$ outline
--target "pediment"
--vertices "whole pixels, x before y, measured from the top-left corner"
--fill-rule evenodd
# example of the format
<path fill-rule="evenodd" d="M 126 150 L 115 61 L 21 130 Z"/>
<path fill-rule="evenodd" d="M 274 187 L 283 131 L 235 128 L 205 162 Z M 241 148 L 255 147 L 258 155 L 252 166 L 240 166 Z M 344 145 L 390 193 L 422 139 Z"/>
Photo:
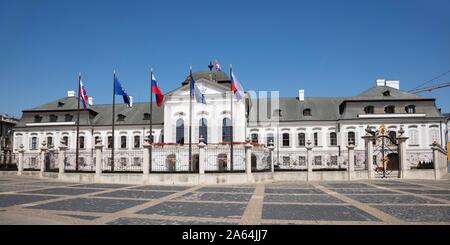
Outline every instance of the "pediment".
<path fill-rule="evenodd" d="M 199 88 L 202 93 L 206 95 L 213 95 L 222 94 L 230 89 L 225 86 L 202 78 L 200 79 L 195 81 L 196 84 Z M 167 96 L 189 96 L 190 92 L 189 88 L 189 84 L 188 84 L 174 90 L 166 95 Z"/>

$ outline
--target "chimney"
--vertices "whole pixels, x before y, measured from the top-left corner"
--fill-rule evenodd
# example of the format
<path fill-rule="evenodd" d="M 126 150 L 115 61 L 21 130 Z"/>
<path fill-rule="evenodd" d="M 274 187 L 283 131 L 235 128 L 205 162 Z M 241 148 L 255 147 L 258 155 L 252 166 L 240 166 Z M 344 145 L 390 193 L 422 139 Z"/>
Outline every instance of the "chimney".
<path fill-rule="evenodd" d="M 399 84 L 399 80 L 387 80 L 386 82 L 386 86 L 391 87 L 396 89 L 400 89 Z"/>
<path fill-rule="evenodd" d="M 93 97 L 88 97 L 88 104 L 91 106 L 93 106 Z"/>
<path fill-rule="evenodd" d="M 75 91 L 71 90 L 69 91 L 67 91 L 67 97 L 75 97 Z"/>
<path fill-rule="evenodd" d="M 300 89 L 298 93 L 299 93 L 298 99 L 299 97 L 299 101 L 304 101 L 305 97 L 304 96 L 305 92 L 302 88 L 301 91 Z"/>
<path fill-rule="evenodd" d="M 134 106 L 133 105 L 133 96 L 129 96 L 130 103 L 130 107 Z"/>
<path fill-rule="evenodd" d="M 386 86 L 386 80 L 384 79 L 377 79 L 376 81 L 376 85 L 377 87 L 380 86 Z"/>

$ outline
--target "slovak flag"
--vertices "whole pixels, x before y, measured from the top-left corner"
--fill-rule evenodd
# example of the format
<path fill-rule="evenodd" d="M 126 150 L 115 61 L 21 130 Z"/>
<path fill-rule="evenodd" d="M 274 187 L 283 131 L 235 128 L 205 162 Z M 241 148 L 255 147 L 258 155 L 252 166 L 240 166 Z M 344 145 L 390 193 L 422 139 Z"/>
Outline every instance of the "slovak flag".
<path fill-rule="evenodd" d="M 238 100 L 241 100 L 244 96 L 245 93 L 244 90 L 239 82 L 236 78 L 233 72 L 232 71 L 231 77 L 232 75 L 232 89 L 236 96 Z"/>
<path fill-rule="evenodd" d="M 81 77 L 79 80 L 80 86 L 80 92 L 79 96 L 81 97 L 81 100 L 83 104 L 84 109 L 86 109 L 88 106 L 88 96 L 86 92 L 86 90 L 82 82 L 82 81 Z"/>
<path fill-rule="evenodd" d="M 215 65 L 216 71 L 220 71 L 221 69 L 219 61 L 218 61 L 216 58 L 213 62 L 214 67 Z"/>
<path fill-rule="evenodd" d="M 158 84 L 154 75 L 152 73 L 151 82 L 151 89 L 152 91 L 155 95 L 157 103 L 157 106 L 160 107 L 163 101 L 164 97 L 163 93 L 162 92 L 158 86 Z"/>

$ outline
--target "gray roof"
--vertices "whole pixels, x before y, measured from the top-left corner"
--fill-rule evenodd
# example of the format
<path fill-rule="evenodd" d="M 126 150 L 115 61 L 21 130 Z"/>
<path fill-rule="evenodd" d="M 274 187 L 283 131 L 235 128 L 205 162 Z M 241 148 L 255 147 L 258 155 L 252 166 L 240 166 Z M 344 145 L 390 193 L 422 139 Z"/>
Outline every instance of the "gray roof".
<path fill-rule="evenodd" d="M 424 99 L 428 99 L 411 93 L 386 86 L 375 86 L 363 92 L 356 96 L 349 98 L 349 100 L 397 100 Z M 388 96 L 384 95 L 385 92 L 388 92 Z"/>
<path fill-rule="evenodd" d="M 279 98 L 279 109 L 281 110 L 281 114 L 280 121 L 296 121 L 300 120 L 307 121 L 313 121 L 336 120 L 339 118 L 339 106 L 345 98 L 333 97 L 308 97 L 303 101 L 299 101 L 298 98 L 292 97 Z M 255 113 L 252 113 L 253 110 L 257 110 L 259 105 L 264 105 L 264 103 L 270 103 L 269 99 L 258 99 L 258 102 L 252 101 L 252 107 L 249 114 L 250 115 L 249 122 L 260 122 L 269 121 L 263 117 L 265 116 L 258 113 L 256 113 L 256 119 L 255 117 Z M 303 116 L 304 109 L 311 109 L 311 116 Z M 268 104 L 267 106 L 270 111 L 270 114 L 273 115 L 275 109 L 270 109 Z"/>

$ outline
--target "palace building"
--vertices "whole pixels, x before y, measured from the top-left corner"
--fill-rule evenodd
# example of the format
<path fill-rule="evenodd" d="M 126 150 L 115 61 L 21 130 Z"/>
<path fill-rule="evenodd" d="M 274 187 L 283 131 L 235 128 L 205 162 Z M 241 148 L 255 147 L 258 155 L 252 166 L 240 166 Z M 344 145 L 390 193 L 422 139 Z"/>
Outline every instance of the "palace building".
<path fill-rule="evenodd" d="M 205 172 L 242 171 L 246 169 L 245 142 L 250 141 L 253 146 L 252 171 L 270 171 L 270 163 L 274 172 L 307 171 L 309 167 L 314 171 L 345 171 L 351 163 L 356 171 L 368 171 L 367 143 L 363 136 L 382 127 L 391 140 L 381 147 L 376 138 L 370 139 L 373 145 L 372 166 L 375 170 L 384 164 L 384 157 L 388 159 L 387 170 L 396 172 L 403 161 L 402 168 L 408 170 L 422 168 L 433 162 L 433 151 L 430 145 L 437 144 L 443 151 L 446 146 L 447 120 L 436 106 L 435 99 L 423 97 L 401 90 L 399 81 L 378 80 L 365 91 L 350 97 L 309 97 L 307 91 L 300 89 L 297 97 L 258 97 L 257 93 L 247 91 L 244 99 L 239 100 L 234 96 L 231 110 L 230 76 L 223 72 L 210 70 L 192 73 L 196 82 L 205 97 L 207 104 L 192 102 L 192 116 L 189 109 L 190 98 L 188 77 L 174 90 L 166 93 L 162 107 L 153 105 L 152 129 L 153 143 L 150 172 L 199 171 L 199 142 L 201 137 L 206 145 Z M 96 154 L 95 144 L 101 145 L 104 158 L 110 156 L 112 145 L 112 104 L 94 104 L 91 98 L 89 108 L 80 112 L 80 135 L 79 139 L 80 159 L 79 167 L 72 161 L 76 143 L 77 98 L 75 92 L 69 91 L 66 96 L 36 107 L 24 110 L 20 120 L 14 128 L 14 152 L 24 151 L 24 169 L 39 169 L 40 158 L 43 146 L 48 151 L 58 153 L 61 145 L 67 146 L 65 165 L 66 170 L 78 170 L 95 171 Z M 149 103 L 136 103 L 130 108 L 123 104 L 116 104 L 115 117 L 115 170 L 142 171 L 144 161 L 143 150 L 149 136 L 150 112 Z M 191 165 L 187 154 L 191 120 L 193 161 Z M 406 138 L 403 160 L 397 140 L 400 136 Z M 111 163 L 105 161 L 101 163 L 103 171 L 110 170 Z M 46 168 L 58 167 L 55 158 Z M 234 160 L 230 155 L 230 145 L 234 146 Z M 355 151 L 349 156 L 349 145 Z M 313 165 L 308 167 L 308 161 Z"/>

